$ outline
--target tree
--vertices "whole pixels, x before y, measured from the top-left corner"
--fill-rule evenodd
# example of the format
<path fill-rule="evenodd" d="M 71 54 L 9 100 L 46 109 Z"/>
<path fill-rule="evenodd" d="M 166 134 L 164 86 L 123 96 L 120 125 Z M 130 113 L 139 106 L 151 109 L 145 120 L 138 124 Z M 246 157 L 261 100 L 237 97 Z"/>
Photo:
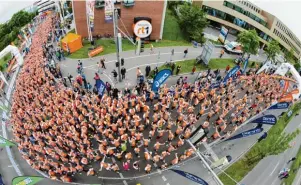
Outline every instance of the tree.
<path fill-rule="evenodd" d="M 206 14 L 197 6 L 186 3 L 180 7 L 179 24 L 185 35 L 186 33 L 188 37 L 189 35 L 189 38 L 201 43 L 204 41 L 203 36 L 203 30 L 208 24 L 207 20 L 206 19 Z"/>
<path fill-rule="evenodd" d="M 267 54 L 267 61 L 268 59 L 273 61 L 274 63 L 275 61 L 275 59 L 276 55 L 280 53 L 280 47 L 278 41 L 274 40 L 273 40 L 269 42 L 266 49 L 265 53 Z"/>
<path fill-rule="evenodd" d="M 285 62 L 294 63 L 295 63 L 294 54 L 294 52 L 292 48 L 290 50 L 285 52 L 285 57 L 284 55 L 285 61 Z"/>
<path fill-rule="evenodd" d="M 259 45 L 259 38 L 257 32 L 254 30 L 250 30 L 248 31 L 243 31 L 238 34 L 238 36 L 237 41 L 242 44 L 243 53 L 243 57 L 246 54 L 248 54 L 248 58 L 249 58 L 251 54 L 256 55 L 258 53 Z"/>

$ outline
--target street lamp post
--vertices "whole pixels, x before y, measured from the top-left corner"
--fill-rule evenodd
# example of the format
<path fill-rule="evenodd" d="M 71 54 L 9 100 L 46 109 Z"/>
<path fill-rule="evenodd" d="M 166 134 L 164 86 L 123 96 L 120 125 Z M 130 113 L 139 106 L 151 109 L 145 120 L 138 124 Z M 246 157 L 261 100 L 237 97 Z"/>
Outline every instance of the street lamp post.
<path fill-rule="evenodd" d="M 123 81 L 122 80 L 121 75 L 121 70 L 120 66 L 121 66 L 120 62 L 119 47 L 119 39 L 121 38 L 118 38 L 118 10 L 114 8 L 113 18 L 114 24 L 114 34 L 116 46 L 116 52 L 118 67 L 118 72 L 119 82 Z"/>
<path fill-rule="evenodd" d="M 186 140 L 188 143 L 194 150 L 198 156 L 202 161 L 210 172 L 212 173 L 214 177 L 217 181 L 219 185 L 223 185 L 223 183 L 216 174 L 211 168 L 204 158 L 203 157 L 196 148 L 191 142 L 190 140 Z"/>

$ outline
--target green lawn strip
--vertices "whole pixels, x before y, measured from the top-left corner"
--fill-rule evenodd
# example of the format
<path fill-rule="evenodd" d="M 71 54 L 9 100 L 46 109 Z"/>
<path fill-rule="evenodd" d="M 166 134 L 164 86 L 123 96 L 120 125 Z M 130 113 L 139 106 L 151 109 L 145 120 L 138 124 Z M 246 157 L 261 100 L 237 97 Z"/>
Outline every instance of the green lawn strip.
<path fill-rule="evenodd" d="M 297 130 L 290 134 L 285 133 L 281 134 L 287 125 L 290 121 L 295 115 L 295 114 L 299 112 L 301 107 L 301 103 L 300 102 L 293 105 L 289 110 L 292 110 L 292 115 L 289 117 L 286 112 L 268 132 L 268 137 L 264 140 L 259 143 L 257 143 L 239 160 L 233 164 L 228 168 L 225 171 L 229 176 L 239 182 L 260 162 L 260 160 L 267 156 L 272 155 L 277 155 L 283 152 L 290 147 L 289 144 L 297 135 L 301 131 Z M 225 185 L 237 185 L 230 178 L 223 173 L 218 176 Z"/>
<path fill-rule="evenodd" d="M 0 71 L 5 71 L 6 67 L 7 69 L 7 64 L 11 58 L 12 58 L 11 53 L 6 54 L 5 56 L 0 59 Z"/>
<path fill-rule="evenodd" d="M 203 64 L 197 63 L 199 64 L 195 64 L 196 61 L 195 59 L 181 61 L 175 62 L 176 66 L 181 65 L 181 69 L 180 74 L 193 72 L 192 71 L 192 69 L 194 65 L 196 65 L 196 71 L 198 71 L 207 70 L 208 68 L 215 69 L 225 69 L 228 64 L 231 68 L 235 66 L 234 59 L 224 59 L 217 58 L 215 59 L 211 59 L 209 63 L 209 67 L 207 67 Z M 163 69 L 171 69 L 171 67 L 170 66 L 162 65 L 158 67 L 159 71 Z M 251 66 L 254 61 L 250 61 L 249 63 L 249 67 L 251 67 Z M 152 77 L 154 76 L 153 71 L 150 73 L 150 77 Z M 177 69 L 175 69 L 174 74 L 176 70 Z"/>
<path fill-rule="evenodd" d="M 294 181 L 298 171 L 301 166 L 301 147 L 299 147 L 298 154 L 297 152 L 296 158 L 293 162 L 290 168 L 291 169 L 289 173 L 289 177 L 284 180 L 285 185 L 292 185 Z"/>

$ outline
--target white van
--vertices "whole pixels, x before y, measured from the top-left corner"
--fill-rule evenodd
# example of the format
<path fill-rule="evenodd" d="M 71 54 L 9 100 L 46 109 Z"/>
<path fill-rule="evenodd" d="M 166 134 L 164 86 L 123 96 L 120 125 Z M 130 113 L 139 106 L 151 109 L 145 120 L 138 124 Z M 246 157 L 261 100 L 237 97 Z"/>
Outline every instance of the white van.
<path fill-rule="evenodd" d="M 230 42 L 228 43 L 223 46 L 226 51 L 230 53 L 237 54 L 241 54 L 243 53 L 241 44 L 237 42 Z"/>

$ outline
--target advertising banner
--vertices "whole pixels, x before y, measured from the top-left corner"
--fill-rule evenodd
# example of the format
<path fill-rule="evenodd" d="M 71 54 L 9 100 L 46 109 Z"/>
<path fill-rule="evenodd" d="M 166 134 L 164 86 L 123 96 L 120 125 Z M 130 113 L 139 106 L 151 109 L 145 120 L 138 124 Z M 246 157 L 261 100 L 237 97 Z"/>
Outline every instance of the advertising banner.
<path fill-rule="evenodd" d="M 105 22 L 108 23 L 112 23 L 113 21 L 114 5 L 112 0 L 105 0 Z"/>
<path fill-rule="evenodd" d="M 90 31 L 93 32 L 94 30 L 94 14 L 95 0 L 86 0 L 86 5 L 87 17 L 89 25 Z"/>
<path fill-rule="evenodd" d="M 286 95 L 279 100 L 279 102 L 292 102 L 293 98 L 292 94 L 287 94 L 289 95 Z"/>
<path fill-rule="evenodd" d="M 229 78 L 233 76 L 239 71 L 240 67 L 238 64 L 237 66 L 233 67 L 227 74 L 223 80 L 223 83 L 226 84 Z"/>
<path fill-rule="evenodd" d="M 98 90 L 98 94 L 101 96 L 103 96 L 106 89 L 106 85 L 105 84 L 102 80 L 98 79 L 97 81 L 96 79 L 96 86 Z"/>
<path fill-rule="evenodd" d="M 277 121 L 277 118 L 273 115 L 267 115 L 260 117 L 252 121 L 252 123 L 257 123 L 264 124 L 275 125 Z"/>
<path fill-rule="evenodd" d="M 222 43 L 224 43 L 226 39 L 228 33 L 228 29 L 227 29 L 223 26 L 222 26 L 219 36 L 218 35 L 218 40 Z"/>
<path fill-rule="evenodd" d="M 287 102 L 280 102 L 276 104 L 271 106 L 268 110 L 279 109 L 287 109 L 289 107 L 289 103 Z"/>
<path fill-rule="evenodd" d="M 39 182 L 44 179 L 43 177 L 31 176 L 18 176 L 20 177 L 15 177 L 12 181 L 12 185 L 33 185 Z"/>
<path fill-rule="evenodd" d="M 179 170 L 171 169 L 171 171 L 173 171 L 178 174 L 188 179 L 197 183 L 201 185 L 209 185 L 206 181 L 199 177 L 187 172 Z"/>
<path fill-rule="evenodd" d="M 160 71 L 159 71 L 157 75 L 154 78 L 152 87 L 152 91 L 157 92 L 160 86 L 161 85 L 165 82 L 172 73 L 173 72 L 169 69 L 165 69 Z"/>
<path fill-rule="evenodd" d="M 251 129 L 247 131 L 243 132 L 232 137 L 227 139 L 228 140 L 224 140 L 227 141 L 241 138 L 246 137 L 257 134 L 263 131 L 263 128 L 253 128 L 255 129 Z"/>
<path fill-rule="evenodd" d="M 1 136 L 0 137 L 0 147 L 11 146 L 16 146 L 16 144 L 6 139 Z"/>
<path fill-rule="evenodd" d="M 149 21 L 145 20 L 141 20 L 136 23 L 135 24 L 133 28 L 134 33 L 137 37 L 141 38 L 145 38 L 149 36 L 152 32 L 152 25 Z"/>

